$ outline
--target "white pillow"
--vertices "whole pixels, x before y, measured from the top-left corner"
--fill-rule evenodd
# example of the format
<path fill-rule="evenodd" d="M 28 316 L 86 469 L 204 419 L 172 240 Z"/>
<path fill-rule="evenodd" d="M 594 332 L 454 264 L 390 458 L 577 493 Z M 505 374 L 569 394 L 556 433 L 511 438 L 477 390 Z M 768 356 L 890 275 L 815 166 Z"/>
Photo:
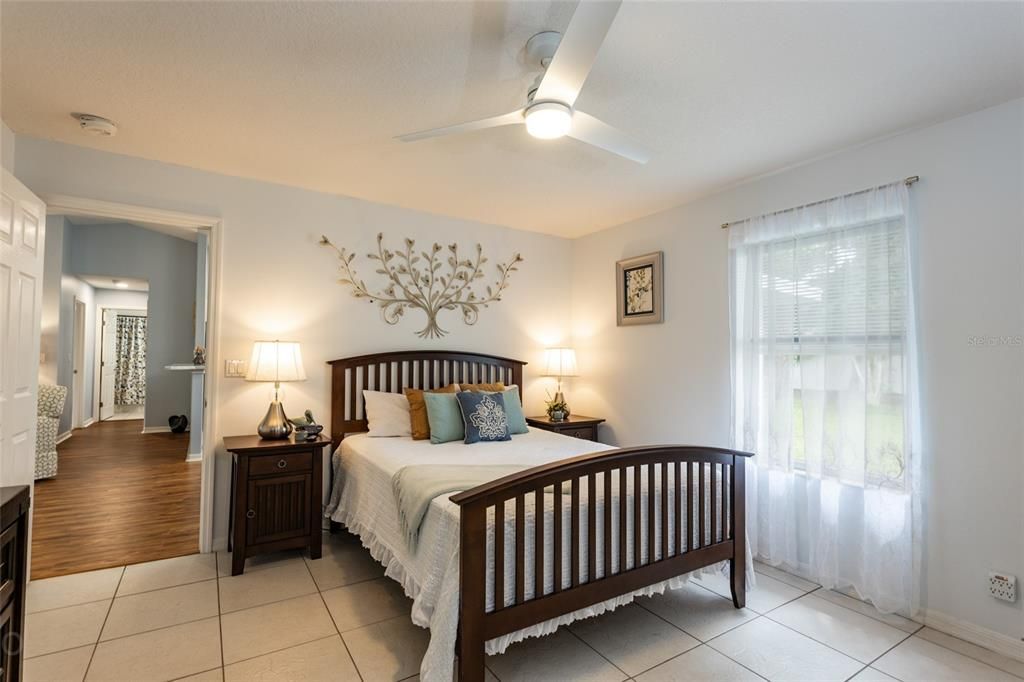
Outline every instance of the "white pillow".
<path fill-rule="evenodd" d="M 411 430 L 410 411 L 408 399 L 401 393 L 392 393 L 363 390 L 364 410 L 368 421 L 369 437 L 411 437 Z"/>

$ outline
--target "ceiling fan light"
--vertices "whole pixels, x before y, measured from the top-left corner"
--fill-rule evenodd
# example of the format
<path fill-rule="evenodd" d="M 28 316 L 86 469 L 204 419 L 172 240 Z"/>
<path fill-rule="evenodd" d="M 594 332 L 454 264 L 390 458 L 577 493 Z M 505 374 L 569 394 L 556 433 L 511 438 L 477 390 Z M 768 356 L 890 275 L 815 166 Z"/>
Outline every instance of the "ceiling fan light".
<path fill-rule="evenodd" d="M 563 104 L 555 102 L 543 102 L 531 106 L 526 113 L 526 128 L 531 136 L 541 139 L 555 139 L 565 135 L 570 131 L 572 120 L 572 114 L 570 108 Z"/>

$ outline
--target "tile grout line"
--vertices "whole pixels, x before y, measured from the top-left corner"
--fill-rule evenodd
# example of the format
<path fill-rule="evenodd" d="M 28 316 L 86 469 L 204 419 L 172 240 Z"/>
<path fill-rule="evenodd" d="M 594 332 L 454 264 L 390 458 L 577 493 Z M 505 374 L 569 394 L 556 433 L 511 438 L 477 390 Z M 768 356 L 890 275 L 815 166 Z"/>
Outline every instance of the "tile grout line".
<path fill-rule="evenodd" d="M 578 640 L 597 654 L 625 676 L 625 679 L 630 679 L 632 676 L 628 673 L 618 666 L 584 639 L 572 630 L 571 623 L 566 625 L 566 630 Z M 611 611 L 604 613 L 612 613 Z M 553 631 L 551 634 L 555 634 Z"/>
<path fill-rule="evenodd" d="M 953 652 L 971 659 L 977 662 L 1010 675 L 1013 677 L 1024 680 L 1024 678 L 1016 674 L 995 666 L 972 655 L 964 653 L 937 643 L 920 636 L 920 632 L 929 626 L 919 623 L 920 626 L 910 637 L 916 637 L 928 643 Z M 937 632 L 972 646 L 980 648 L 994 655 L 1002 657 L 1008 660 L 1016 662 L 1015 660 L 1005 655 L 973 643 L 956 636 L 931 628 Z"/>
<path fill-rule="evenodd" d="M 334 618 L 334 616 L 327 604 L 319 585 L 313 575 L 308 563 L 303 554 L 302 560 L 305 567 L 312 580 L 323 605 L 347 654 L 361 682 L 364 680 L 361 672 Z"/>
<path fill-rule="evenodd" d="M 220 587 L 220 569 L 219 565 L 220 559 L 217 552 L 213 552 L 214 556 L 214 566 L 216 579 L 218 629 L 220 641 L 221 666 L 220 666 L 222 682 L 225 682 L 226 678 L 224 648 L 224 641 Z"/>
<path fill-rule="evenodd" d="M 83 681 L 87 678 L 102 636 L 104 630 L 115 600 L 119 588 L 124 576 L 127 566 L 123 566 L 116 586 L 99 632 L 83 676 Z"/>

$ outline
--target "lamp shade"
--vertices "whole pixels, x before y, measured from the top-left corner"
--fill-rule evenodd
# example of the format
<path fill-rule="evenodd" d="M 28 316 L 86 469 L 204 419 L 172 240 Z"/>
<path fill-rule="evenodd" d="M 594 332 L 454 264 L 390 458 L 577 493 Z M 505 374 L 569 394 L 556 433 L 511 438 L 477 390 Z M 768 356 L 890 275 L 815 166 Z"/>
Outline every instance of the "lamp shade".
<path fill-rule="evenodd" d="M 245 379 L 249 381 L 272 382 L 301 381 L 306 379 L 300 348 L 298 342 L 274 341 L 256 341 L 253 346 L 252 354 Z"/>
<path fill-rule="evenodd" d="M 576 358 L 574 349 L 569 348 L 553 348 L 545 350 L 545 365 L 544 376 L 567 377 L 576 376 L 578 375 Z"/>

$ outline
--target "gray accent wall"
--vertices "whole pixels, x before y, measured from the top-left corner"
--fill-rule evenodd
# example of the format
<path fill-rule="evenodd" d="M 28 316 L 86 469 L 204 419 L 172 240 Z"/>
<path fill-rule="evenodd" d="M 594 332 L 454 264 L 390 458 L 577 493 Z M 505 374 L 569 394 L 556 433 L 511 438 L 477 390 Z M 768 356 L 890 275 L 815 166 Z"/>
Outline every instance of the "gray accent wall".
<path fill-rule="evenodd" d="M 194 316 L 197 252 L 196 243 L 124 223 L 104 225 L 70 225 L 65 240 L 69 250 L 63 271 L 75 275 L 92 275 L 144 279 L 149 281 L 145 427 L 167 426 L 167 418 L 174 414 L 190 414 L 190 377 L 188 373 L 167 371 L 165 365 L 191 361 L 194 344 Z"/>

